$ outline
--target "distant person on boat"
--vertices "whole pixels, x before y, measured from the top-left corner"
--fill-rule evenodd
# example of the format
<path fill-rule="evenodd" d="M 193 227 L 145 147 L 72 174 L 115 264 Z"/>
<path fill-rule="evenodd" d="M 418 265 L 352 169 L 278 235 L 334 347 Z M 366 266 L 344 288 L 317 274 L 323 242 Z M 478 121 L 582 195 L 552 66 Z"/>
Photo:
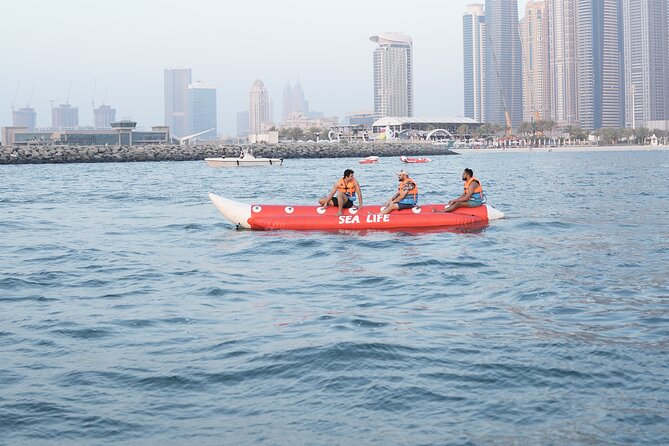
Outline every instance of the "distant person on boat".
<path fill-rule="evenodd" d="M 473 176 L 473 169 L 465 168 L 462 174 L 462 179 L 464 183 L 464 192 L 458 197 L 449 201 L 446 207 L 443 211 L 440 211 L 433 209 L 433 213 L 444 213 L 451 212 L 460 207 L 474 207 L 481 206 L 485 201 L 480 181 Z"/>
<path fill-rule="evenodd" d="M 346 169 L 342 178 L 336 182 L 328 196 L 319 199 L 319 202 L 323 208 L 325 208 L 330 205 L 339 207 L 337 215 L 341 216 L 344 208 L 350 208 L 356 205 L 356 201 L 359 199 L 357 207 L 363 207 L 363 199 L 359 183 L 354 177 L 354 171 L 350 169 Z"/>
<path fill-rule="evenodd" d="M 382 214 L 388 214 L 395 210 L 398 210 L 416 207 L 418 203 L 418 184 L 411 178 L 406 170 L 402 170 L 397 173 L 399 182 L 398 189 L 396 193 L 385 203 L 380 212 Z"/>

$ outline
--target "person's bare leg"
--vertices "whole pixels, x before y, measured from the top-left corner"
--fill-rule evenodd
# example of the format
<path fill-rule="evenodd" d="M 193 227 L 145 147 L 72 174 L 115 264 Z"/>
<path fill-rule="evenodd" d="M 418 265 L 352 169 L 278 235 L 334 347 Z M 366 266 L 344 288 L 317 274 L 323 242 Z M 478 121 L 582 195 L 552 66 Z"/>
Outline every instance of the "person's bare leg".
<path fill-rule="evenodd" d="M 399 209 L 399 207 L 397 203 L 393 203 L 387 206 L 378 213 L 380 214 L 388 214 L 395 210 Z"/>
<path fill-rule="evenodd" d="M 340 192 L 339 191 L 337 199 L 338 203 L 338 209 L 337 216 L 341 216 L 343 213 L 343 207 L 348 199 L 348 198 L 344 193 Z"/>
<path fill-rule="evenodd" d="M 326 198 L 327 197 L 323 197 L 318 200 L 318 201 L 321 206 L 325 206 L 327 202 L 328 207 L 329 206 L 333 206 L 334 204 L 332 200 L 327 201 Z"/>
<path fill-rule="evenodd" d="M 446 213 L 452 212 L 453 211 L 458 208 L 465 206 L 466 208 L 467 204 L 464 202 L 456 202 L 454 203 L 453 203 L 449 206 L 445 208 L 443 212 Z"/>

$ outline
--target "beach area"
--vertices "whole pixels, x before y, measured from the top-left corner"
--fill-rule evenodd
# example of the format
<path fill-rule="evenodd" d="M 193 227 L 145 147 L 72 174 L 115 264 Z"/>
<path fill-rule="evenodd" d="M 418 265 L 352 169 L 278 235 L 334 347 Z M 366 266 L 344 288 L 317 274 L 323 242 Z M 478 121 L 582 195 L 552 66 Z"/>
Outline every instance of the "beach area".
<path fill-rule="evenodd" d="M 549 153 L 553 152 L 558 153 L 596 152 L 646 152 L 669 151 L 669 145 L 665 145 L 651 146 L 647 145 L 603 146 L 580 146 L 575 146 L 539 147 L 519 147 L 497 148 L 454 148 L 453 151 L 460 154 L 469 153 Z"/>

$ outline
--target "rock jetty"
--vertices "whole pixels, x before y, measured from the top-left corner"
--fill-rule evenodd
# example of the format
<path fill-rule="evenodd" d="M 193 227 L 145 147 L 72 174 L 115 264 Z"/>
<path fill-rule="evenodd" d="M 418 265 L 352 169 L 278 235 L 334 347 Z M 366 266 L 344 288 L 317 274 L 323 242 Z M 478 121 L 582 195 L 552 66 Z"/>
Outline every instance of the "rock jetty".
<path fill-rule="evenodd" d="M 0 164 L 84 163 L 113 162 L 172 161 L 187 161 L 202 160 L 209 157 L 237 157 L 241 151 L 250 149 L 256 157 L 291 158 L 327 158 L 379 156 L 414 156 L 456 154 L 440 145 L 425 143 L 348 143 L 344 142 L 296 143 L 244 145 L 194 145 L 190 146 L 172 145 L 116 146 L 68 146 L 64 145 L 42 146 L 0 147 Z"/>

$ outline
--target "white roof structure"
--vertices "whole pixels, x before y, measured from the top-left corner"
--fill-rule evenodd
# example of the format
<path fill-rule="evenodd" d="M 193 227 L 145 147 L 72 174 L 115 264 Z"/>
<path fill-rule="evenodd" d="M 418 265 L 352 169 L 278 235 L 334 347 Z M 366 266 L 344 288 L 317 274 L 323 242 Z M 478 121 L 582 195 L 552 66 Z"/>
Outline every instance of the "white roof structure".
<path fill-rule="evenodd" d="M 414 124 L 460 124 L 476 125 L 481 123 L 471 118 L 465 117 L 384 117 L 374 122 L 373 127 L 382 126 L 400 126 Z"/>
<path fill-rule="evenodd" d="M 378 45 L 383 45 L 402 44 L 411 45 L 412 41 L 411 37 L 405 34 L 396 32 L 388 32 L 370 37 L 371 41 L 380 44 Z"/>

